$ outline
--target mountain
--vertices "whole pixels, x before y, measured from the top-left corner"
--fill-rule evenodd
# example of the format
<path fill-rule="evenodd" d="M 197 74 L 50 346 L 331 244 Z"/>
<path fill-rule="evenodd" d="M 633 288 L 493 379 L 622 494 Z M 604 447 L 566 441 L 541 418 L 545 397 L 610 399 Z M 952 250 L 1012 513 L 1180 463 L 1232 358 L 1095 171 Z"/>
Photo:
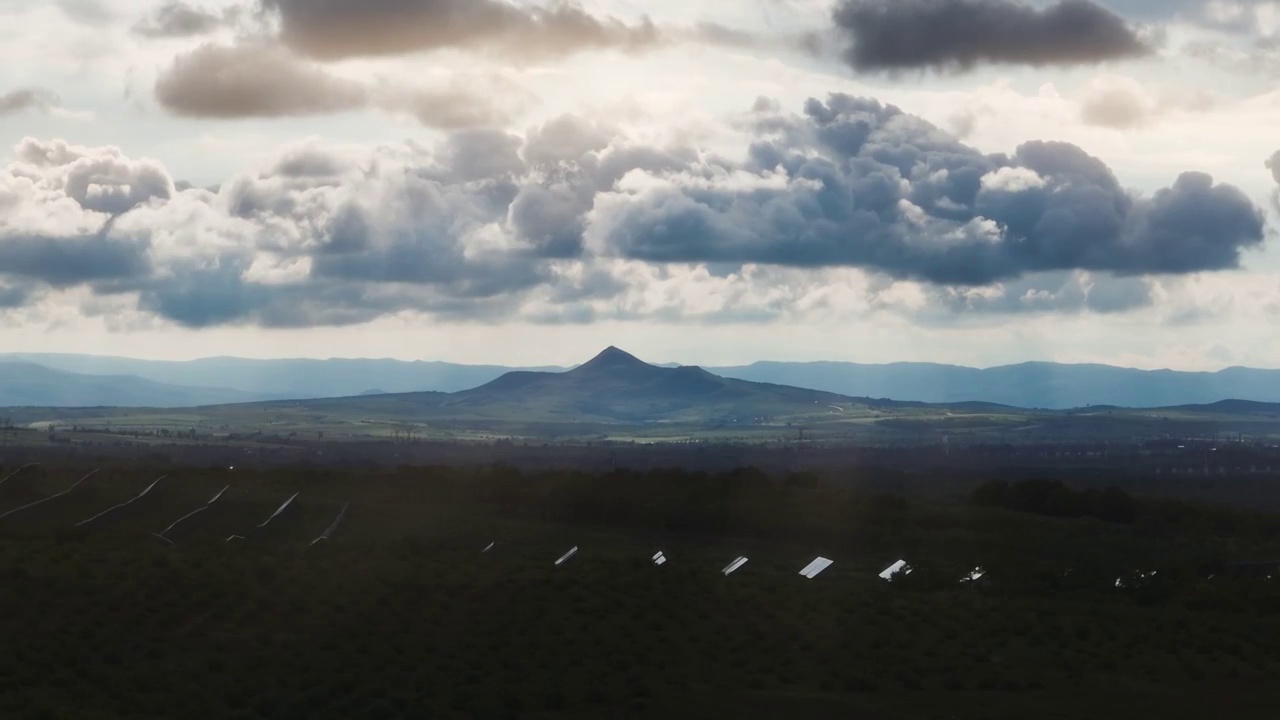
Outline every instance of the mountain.
<path fill-rule="evenodd" d="M 372 381 L 380 389 L 390 393 L 429 391 L 450 392 L 474 387 L 490 381 L 513 369 L 508 367 L 383 359 L 255 359 L 219 357 L 182 361 L 163 361 L 89 355 L 16 353 L 0 356 L 0 360 L 16 360 L 34 363 L 57 370 L 90 375 L 132 375 L 162 383 L 192 386 L 229 388 L 250 394 L 254 399 L 316 398 L 357 395 L 369 389 Z M 530 369 L 547 370 L 560 368 L 540 367 Z"/>
<path fill-rule="evenodd" d="M 495 422 L 540 425 L 588 423 L 618 424 L 675 423 L 750 423 L 830 415 L 867 407 L 867 403 L 827 392 L 723 378 L 695 366 L 663 367 L 649 364 L 612 346 L 588 362 L 565 372 L 512 371 L 474 389 L 450 393 L 413 393 L 305 400 L 266 404 L 262 409 L 346 418 L 348 422 L 382 421 L 466 424 Z"/>
<path fill-rule="evenodd" d="M 222 388 L 193 387 L 165 384 L 131 376 L 85 375 L 55 370 L 32 363 L 0 361 L 0 406 L 9 407 L 31 406 L 60 407 L 125 406 L 167 408 L 250 401 L 257 398 L 253 394 Z"/>
<path fill-rule="evenodd" d="M 759 362 L 745 366 L 708 368 L 725 377 L 813 388 L 848 395 L 881 397 L 935 403 L 979 401 L 1029 408 L 1064 409 L 1102 404 L 1138 408 L 1209 404 L 1222 400 L 1240 398 L 1265 402 L 1280 402 L 1280 370 L 1264 370 L 1235 367 L 1215 372 L 1148 371 L 1093 364 L 1065 364 L 1034 362 L 983 369 L 928 363 L 899 363 L 879 365 L 833 362 L 795 363 Z"/>
<path fill-rule="evenodd" d="M 983 369 L 932 363 L 859 364 L 842 362 L 759 362 L 744 366 L 706 367 L 706 371 L 725 378 L 804 388 L 853 397 L 870 397 L 933 403 L 983 402 L 1030 408 L 1063 409 L 1099 405 L 1145 408 L 1207 404 L 1231 398 L 1280 403 L 1280 371 L 1235 367 L 1215 372 L 1148 371 L 1093 364 L 1024 363 Z M 22 360 L 62 371 L 92 375 L 129 375 L 163 384 L 226 389 L 244 394 L 220 401 L 296 399 L 355 396 L 375 387 L 391 394 L 418 392 L 453 392 L 477 388 L 515 370 L 542 372 L 565 370 L 558 367 L 521 368 L 383 359 L 292 359 L 264 360 L 224 357 L 185 361 L 152 361 L 100 356 L 47 354 L 0 354 L 0 360 Z M 663 364 L 658 368 L 679 369 L 679 365 Z"/>

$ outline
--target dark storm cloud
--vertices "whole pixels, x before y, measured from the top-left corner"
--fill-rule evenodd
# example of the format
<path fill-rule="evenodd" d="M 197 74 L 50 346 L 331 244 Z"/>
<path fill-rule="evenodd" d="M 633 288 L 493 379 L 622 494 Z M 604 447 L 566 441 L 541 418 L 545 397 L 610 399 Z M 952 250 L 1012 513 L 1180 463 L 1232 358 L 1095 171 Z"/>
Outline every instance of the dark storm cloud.
<path fill-rule="evenodd" d="M 632 26 L 616 19 L 596 17 L 572 2 L 557 2 L 546 5 L 519 4 L 502 0 L 260 0 L 261 7 L 279 20 L 281 41 L 298 51 L 319 59 L 390 55 L 447 48 L 481 47 L 519 56 L 563 55 L 591 48 L 615 48 L 633 50 L 657 44 L 660 39 L 657 29 L 648 19 Z"/>
<path fill-rule="evenodd" d="M 0 283 L 0 310 L 14 309 L 26 306 L 31 301 L 33 293 L 29 287 L 18 285 L 9 285 Z"/>
<path fill-rule="evenodd" d="M 222 263 L 213 267 L 190 267 L 172 276 L 157 279 L 137 288 L 139 308 L 185 327 L 197 329 L 227 325 L 254 325 L 271 328 L 339 327 L 363 323 L 391 313 L 407 310 L 461 314 L 472 313 L 478 319 L 500 305 L 495 301 L 458 302 L 437 296 L 422 296 L 388 285 L 320 280 L 297 285 L 266 285 L 245 280 L 243 263 Z"/>
<path fill-rule="evenodd" d="M 920 69 L 967 70 L 980 64 L 1079 65 L 1145 55 L 1151 50 L 1121 16 L 1088 0 L 1062 0 L 1041 9 L 1017 0 L 841 0 L 834 12 L 835 27 L 846 43 L 843 56 L 848 65 L 859 71 L 894 71 Z"/>
<path fill-rule="evenodd" d="M 334 113 L 362 108 L 368 104 L 368 93 L 363 84 L 335 76 L 313 65 L 295 58 L 286 50 L 269 45 L 255 44 L 228 46 L 207 44 L 178 57 L 156 80 L 155 91 L 157 99 L 168 111 L 180 116 L 225 118 L 297 116 Z"/>
<path fill-rule="evenodd" d="M 0 95 L 0 117 L 11 115 L 30 109 L 46 110 L 50 107 L 58 104 L 59 100 L 56 94 L 40 88 L 22 88 Z"/>
<path fill-rule="evenodd" d="M 629 194 L 624 202 L 597 204 L 595 219 L 602 248 L 629 258 L 657 262 L 759 263 L 801 267 L 858 266 L 895 276 L 949 285 L 983 285 L 1036 272 L 1080 269 L 1127 275 L 1182 273 L 1238 267 L 1242 251 L 1260 245 L 1264 237 L 1263 213 L 1238 189 L 1199 173 L 1184 173 L 1170 186 L 1145 199 L 1126 192 L 1106 165 L 1068 142 L 1030 142 L 1019 147 L 1013 156 L 980 154 L 924 121 L 873 100 L 833 94 L 826 103 L 809 100 L 803 117 L 759 118 L 760 137 L 752 144 L 746 169 L 762 178 L 758 185 L 740 188 L 675 181 Z"/>
<path fill-rule="evenodd" d="M 145 276 L 150 270 L 145 244 L 110 236 L 109 227 L 98 233 L 82 236 L 64 236 L 34 235 L 0 236 L 0 276 L 42 282 L 52 287 L 63 288 L 98 281 Z"/>
<path fill-rule="evenodd" d="M 212 33 L 224 24 L 226 16 L 217 14 L 200 7 L 194 6 L 181 2 L 169 2 L 156 8 L 148 15 L 134 25 L 133 32 L 139 36 L 151 38 L 177 38 L 192 37 Z"/>

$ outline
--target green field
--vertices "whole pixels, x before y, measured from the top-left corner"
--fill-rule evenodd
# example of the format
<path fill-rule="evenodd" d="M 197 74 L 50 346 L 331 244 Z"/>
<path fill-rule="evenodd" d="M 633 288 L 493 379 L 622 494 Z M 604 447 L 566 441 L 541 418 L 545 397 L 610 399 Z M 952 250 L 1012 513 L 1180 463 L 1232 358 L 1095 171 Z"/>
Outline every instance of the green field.
<path fill-rule="evenodd" d="M 0 625 L 7 651 L 0 660 L 0 716 L 13 717 L 142 718 L 705 717 L 714 715 L 896 718 L 1151 717 L 1272 717 L 1280 662 L 1280 585 L 1264 578 L 1207 572 L 1230 561 L 1280 558 L 1280 520 L 1165 502 L 1141 502 L 1133 522 L 1054 518 L 970 505 L 937 505 L 769 480 L 750 472 L 706 476 L 674 472 L 522 476 L 510 470 L 414 469 L 375 473 L 287 470 L 255 473 L 158 467 L 105 468 L 68 495 L 0 520 Z M 28 471 L 0 486 L 0 513 L 64 489 L 89 469 L 71 466 Z M 226 495 L 166 543 L 150 535 L 229 485 Z M 151 495 L 78 529 L 74 524 L 130 497 L 166 472 Z M 886 583 L 875 574 L 901 556 L 917 568 L 900 582 Z M 796 574 L 817 553 L 837 561 L 814 581 Z M 1160 581 L 1118 590 L 1114 579 L 1152 570 Z M 348 502 L 350 512 L 329 541 L 309 545 Z M 295 491 L 299 498 L 263 531 L 253 530 Z M 751 560 L 730 578 L 717 571 L 740 553 Z M 990 572 L 973 586 L 957 582 L 975 564 Z M 552 562 L 574 544 L 582 549 L 561 568 Z M 658 568 L 648 558 L 661 548 L 671 560 Z"/>

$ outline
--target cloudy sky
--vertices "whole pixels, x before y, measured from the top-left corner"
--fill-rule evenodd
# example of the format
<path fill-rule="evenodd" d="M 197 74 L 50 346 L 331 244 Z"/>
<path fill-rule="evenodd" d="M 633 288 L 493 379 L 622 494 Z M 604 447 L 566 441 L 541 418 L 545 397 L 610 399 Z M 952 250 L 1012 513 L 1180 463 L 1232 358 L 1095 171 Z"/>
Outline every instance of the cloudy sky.
<path fill-rule="evenodd" d="M 611 343 L 655 361 L 718 364 L 758 360 L 936 361 L 985 366 L 1027 360 L 1110 363 L 1149 368 L 1280 367 L 1280 217 L 1280 0 L 194 0 L 0 0 L 0 348 L 173 358 L 215 355 L 388 357 L 516 364 L 578 362 Z"/>

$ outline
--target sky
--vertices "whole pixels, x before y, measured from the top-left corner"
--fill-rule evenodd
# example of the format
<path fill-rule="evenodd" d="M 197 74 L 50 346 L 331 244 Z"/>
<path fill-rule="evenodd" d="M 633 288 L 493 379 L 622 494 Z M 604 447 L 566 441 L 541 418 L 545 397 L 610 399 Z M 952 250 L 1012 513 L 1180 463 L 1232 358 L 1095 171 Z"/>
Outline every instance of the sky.
<path fill-rule="evenodd" d="M 1280 211 L 1280 0 L 202 0 L 0 0 L 0 349 L 175 359 L 220 355 L 251 357 L 388 357 L 518 365 L 577 363 L 612 344 L 652 361 L 723 365 L 765 360 L 929 361 L 984 366 L 1038 360 L 1200 370 L 1231 366 L 1280 367 Z"/>

